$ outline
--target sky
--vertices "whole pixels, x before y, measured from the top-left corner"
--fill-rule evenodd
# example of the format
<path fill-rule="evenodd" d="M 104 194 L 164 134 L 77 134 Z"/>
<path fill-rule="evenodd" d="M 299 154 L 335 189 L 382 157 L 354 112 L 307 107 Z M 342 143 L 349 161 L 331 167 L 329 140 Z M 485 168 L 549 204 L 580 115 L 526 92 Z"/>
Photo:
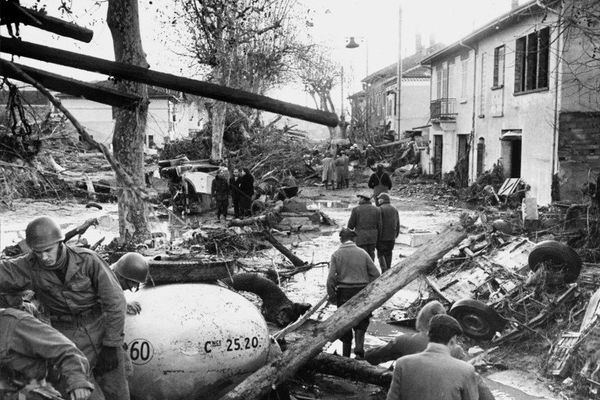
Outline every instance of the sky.
<path fill-rule="evenodd" d="M 446 44 L 450 44 L 509 10 L 512 0 L 299 0 L 299 5 L 312 15 L 313 26 L 311 34 L 314 39 L 330 48 L 334 57 L 345 69 L 345 95 L 360 88 L 360 80 L 366 75 L 395 62 L 398 58 L 399 9 L 402 8 L 402 55 L 407 56 L 414 53 L 416 33 L 421 35 L 423 44 L 427 46 L 431 39 Z M 107 3 L 90 0 L 73 1 L 73 16 L 62 14 L 58 11 L 59 0 L 42 0 L 49 14 L 67 20 L 76 20 L 79 24 L 94 30 L 94 39 L 88 44 L 74 41 L 32 28 L 25 27 L 21 28 L 21 36 L 25 40 L 107 59 L 114 59 L 110 32 L 104 21 Z M 159 12 L 164 12 L 173 0 L 139 0 L 140 18 L 143 46 L 152 69 L 177 74 L 184 72 L 181 58 L 169 50 L 165 42 L 166 33 L 157 16 Z M 83 80 L 101 80 L 104 76 L 22 59 L 16 61 Z M 293 86 L 274 91 L 271 96 L 313 107 L 312 101 L 305 95 L 298 93 L 298 88 Z M 344 46 L 353 35 L 360 46 L 355 49 L 348 49 Z M 35 4 L 37 0 L 20 0 L 23 6 Z M 337 105 L 341 100 L 341 91 L 337 88 L 335 95 Z M 0 32 L 6 36 L 6 29 L 2 26 Z M 519 0 L 522 5 L 526 0 Z M 6 58 L 6 53 L 0 56 Z"/>

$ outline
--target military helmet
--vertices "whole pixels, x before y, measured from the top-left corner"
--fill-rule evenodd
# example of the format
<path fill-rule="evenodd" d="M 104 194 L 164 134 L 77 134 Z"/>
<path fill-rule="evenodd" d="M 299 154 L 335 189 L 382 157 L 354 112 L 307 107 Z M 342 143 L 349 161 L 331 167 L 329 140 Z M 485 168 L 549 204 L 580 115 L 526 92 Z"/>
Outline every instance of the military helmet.
<path fill-rule="evenodd" d="M 145 283 L 149 270 L 148 260 L 138 253 L 130 252 L 124 255 L 118 260 L 114 266 L 113 271 L 120 276 L 126 279 L 140 283 Z"/>
<path fill-rule="evenodd" d="M 64 236 L 58 224 L 50 217 L 45 216 L 43 217 L 39 217 L 31 221 L 26 228 L 26 243 L 32 250 L 41 250 L 64 240 Z"/>

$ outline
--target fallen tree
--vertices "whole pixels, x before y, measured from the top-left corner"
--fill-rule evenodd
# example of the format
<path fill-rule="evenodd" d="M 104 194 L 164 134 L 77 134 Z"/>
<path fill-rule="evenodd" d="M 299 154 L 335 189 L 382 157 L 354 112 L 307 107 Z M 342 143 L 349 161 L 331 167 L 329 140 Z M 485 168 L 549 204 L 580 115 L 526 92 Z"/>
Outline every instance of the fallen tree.
<path fill-rule="evenodd" d="M 302 369 L 302 371 L 320 373 L 372 384 L 387 388 L 391 383 L 393 373 L 388 369 L 381 367 L 372 365 L 365 361 L 361 361 L 347 357 L 343 357 L 335 354 L 321 353 L 308 362 Z"/>
<path fill-rule="evenodd" d="M 436 236 L 429 245 L 420 247 L 414 254 L 396 264 L 379 278 L 370 284 L 353 298 L 341 307 L 329 318 L 318 326 L 311 336 L 295 343 L 281 356 L 268 363 L 247 378 L 221 399 L 225 400 L 247 400 L 258 399 L 267 394 L 271 387 L 281 384 L 294 375 L 301 367 L 318 354 L 326 343 L 335 339 L 389 299 L 392 295 L 422 274 L 427 273 L 434 263 L 466 237 L 465 229 L 458 226 L 449 226 Z"/>

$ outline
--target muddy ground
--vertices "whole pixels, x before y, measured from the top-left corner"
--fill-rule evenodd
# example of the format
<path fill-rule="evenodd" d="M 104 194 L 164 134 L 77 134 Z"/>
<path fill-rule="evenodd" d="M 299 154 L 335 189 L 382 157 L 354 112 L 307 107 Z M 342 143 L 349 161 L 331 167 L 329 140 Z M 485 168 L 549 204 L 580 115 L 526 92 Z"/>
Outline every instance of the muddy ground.
<path fill-rule="evenodd" d="M 84 202 L 71 201 L 67 202 L 22 200 L 13 202 L 11 208 L 0 209 L 0 249 L 17 242 L 24 237 L 24 229 L 28 221 L 39 215 L 48 215 L 57 219 L 64 230 L 73 228 L 90 218 L 98 218 L 99 225 L 88 230 L 84 236 L 90 244 L 103 238 L 107 244 L 118 235 L 117 204 L 102 204 L 104 209 L 86 208 Z M 356 205 L 356 193 L 364 187 L 333 191 L 315 187 L 303 187 L 299 196 L 308 200 L 311 208 L 320 209 L 336 221 L 338 227 L 325 228 L 318 232 L 305 232 L 278 236 L 279 240 L 288 246 L 302 259 L 313 263 L 326 262 L 339 244 L 337 230 L 347 222 L 352 207 Z M 456 221 L 464 210 L 437 202 L 392 196 L 392 204 L 399 210 L 402 228 L 402 233 L 397 240 L 394 252 L 395 262 L 415 251 L 417 246 L 429 239 L 447 223 Z M 294 380 L 291 386 L 293 394 L 299 399 L 385 399 L 385 392 L 376 386 L 363 385 L 328 377 L 319 377 L 313 381 Z M 508 370 L 504 371 L 490 371 L 487 375 L 488 382 L 497 399 L 556 399 L 560 398 L 549 390 L 543 380 L 533 371 Z M 375 312 L 367 333 L 366 346 L 376 346 L 403 332 L 399 327 L 386 323 L 391 314 L 399 313 L 425 289 L 425 283 L 418 280 L 400 291 Z M 320 267 L 296 275 L 282 287 L 292 300 L 316 304 L 326 293 L 325 284 L 328 267 Z M 279 265 L 287 262 L 277 250 L 271 249 L 240 260 L 244 265 L 251 266 Z M 153 217 L 152 222 L 152 231 L 160 231 L 172 236 L 179 235 L 178 231 L 169 226 L 169 221 Z M 212 212 L 198 217 L 200 224 L 219 224 Z M 341 353 L 341 342 L 336 341 L 327 346 L 326 351 Z M 324 319 L 336 309 L 329 305 L 325 310 L 316 314 L 315 318 Z"/>

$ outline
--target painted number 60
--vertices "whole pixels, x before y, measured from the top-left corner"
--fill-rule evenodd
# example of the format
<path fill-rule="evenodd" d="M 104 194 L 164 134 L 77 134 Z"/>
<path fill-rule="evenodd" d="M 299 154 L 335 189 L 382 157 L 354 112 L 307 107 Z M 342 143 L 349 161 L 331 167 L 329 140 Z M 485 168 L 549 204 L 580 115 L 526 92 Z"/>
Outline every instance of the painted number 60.
<path fill-rule="evenodd" d="M 150 342 L 144 339 L 136 339 L 128 344 L 129 355 L 133 363 L 139 365 L 147 363 L 151 359 L 153 355 L 153 349 Z"/>

